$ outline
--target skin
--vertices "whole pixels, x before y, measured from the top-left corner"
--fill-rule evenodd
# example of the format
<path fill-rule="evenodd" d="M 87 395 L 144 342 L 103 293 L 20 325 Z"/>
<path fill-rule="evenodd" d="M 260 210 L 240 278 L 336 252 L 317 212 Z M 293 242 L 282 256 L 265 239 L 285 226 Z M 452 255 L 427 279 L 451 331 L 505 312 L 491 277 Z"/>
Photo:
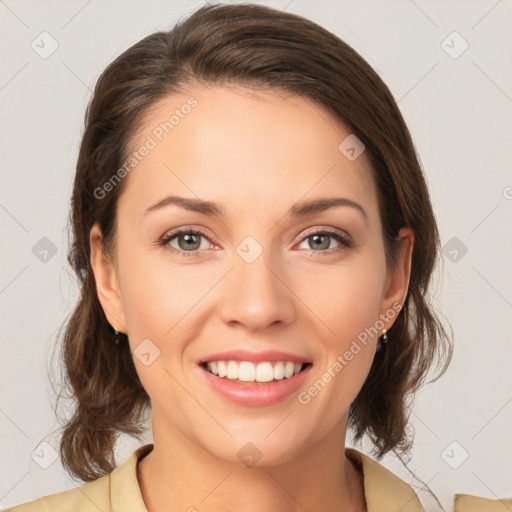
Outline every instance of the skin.
<path fill-rule="evenodd" d="M 137 372 L 151 399 L 154 450 L 138 463 L 138 478 L 148 511 L 174 510 L 243 511 L 366 510 L 362 476 L 344 454 L 348 409 L 365 381 L 375 355 L 377 336 L 370 337 L 366 346 L 306 405 L 299 403 L 296 392 L 277 404 L 263 407 L 238 406 L 220 396 L 198 377 L 197 360 L 213 352 L 235 349 L 261 350 L 278 349 L 306 356 L 314 365 L 301 391 L 307 390 L 366 328 L 374 325 L 379 315 L 404 302 L 408 288 L 414 235 L 409 228 L 402 228 L 399 264 L 392 270 L 386 267 L 376 188 L 367 153 L 350 162 L 337 148 L 351 131 L 310 100 L 273 91 L 258 91 L 240 86 L 194 87 L 161 100 L 146 116 L 134 140 L 134 147 L 192 95 L 199 103 L 129 174 L 126 188 L 119 200 L 115 256 L 110 260 L 101 253 L 101 232 L 96 224 L 90 232 L 91 256 L 99 298 L 109 322 L 128 336 L 132 352 L 148 337 L 161 353 L 148 367 L 134 356 Z M 224 220 L 169 205 L 144 216 L 145 209 L 170 194 L 218 202 L 227 212 Z M 298 201 L 340 196 L 352 199 L 365 208 L 367 221 L 355 207 L 339 206 L 301 218 L 284 214 Z M 197 237 L 202 254 L 191 258 L 182 235 L 170 243 L 177 253 L 158 244 L 158 239 L 180 226 L 203 229 L 209 238 Z M 235 250 L 247 236 L 252 236 L 264 250 L 254 262 L 248 264 Z M 349 249 L 329 236 L 317 246 L 310 234 L 330 228 L 350 236 L 355 245 Z M 246 468 L 236 456 L 239 450 L 249 441 L 262 453 L 255 466 Z M 394 320 L 389 320 L 384 327 L 389 330 Z"/>

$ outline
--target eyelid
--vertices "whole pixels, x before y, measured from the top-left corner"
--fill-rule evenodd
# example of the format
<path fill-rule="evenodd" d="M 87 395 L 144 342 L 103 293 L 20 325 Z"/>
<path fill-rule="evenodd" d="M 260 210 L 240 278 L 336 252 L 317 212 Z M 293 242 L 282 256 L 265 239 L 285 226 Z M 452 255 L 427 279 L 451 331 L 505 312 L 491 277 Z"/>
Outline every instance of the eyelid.
<path fill-rule="evenodd" d="M 338 228 L 333 227 L 329 226 L 314 226 L 316 227 L 308 228 L 301 236 L 301 240 L 305 238 L 314 234 L 320 233 L 337 234 L 346 238 L 352 241 L 352 237 L 345 231 Z"/>
<path fill-rule="evenodd" d="M 202 227 L 196 227 L 193 225 L 186 225 L 182 226 L 179 226 L 164 233 L 158 240 L 163 240 L 181 233 L 195 232 L 203 236 L 213 243 L 211 239 L 213 237 L 206 231 L 210 231 Z M 335 227 L 327 226 L 314 226 L 303 232 L 299 241 L 301 241 L 305 238 L 311 235 L 323 232 L 338 234 L 345 237 L 350 240 L 352 240 L 352 238 L 347 232 Z"/>
<path fill-rule="evenodd" d="M 195 225 L 183 225 L 169 230 L 164 233 L 160 239 L 161 240 L 174 236 L 181 233 L 195 233 L 200 234 L 206 238 L 211 241 L 212 236 L 206 228 L 194 226 Z"/>

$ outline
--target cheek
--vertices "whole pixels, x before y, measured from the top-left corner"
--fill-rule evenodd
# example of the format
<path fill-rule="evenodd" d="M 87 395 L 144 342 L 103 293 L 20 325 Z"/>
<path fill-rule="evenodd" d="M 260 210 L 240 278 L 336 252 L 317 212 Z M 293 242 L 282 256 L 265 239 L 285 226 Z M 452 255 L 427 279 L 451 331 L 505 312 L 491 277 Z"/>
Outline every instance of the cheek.
<path fill-rule="evenodd" d="M 200 281 L 197 275 L 181 271 L 176 267 L 171 267 L 165 263 L 165 250 L 154 249 L 150 252 L 144 248 L 136 250 L 132 247 L 131 251 L 126 250 L 119 259 L 119 272 L 122 296 L 122 301 L 133 358 L 141 383 L 153 401 L 159 402 L 168 399 L 169 393 L 179 394 L 179 387 L 171 376 L 172 366 L 181 357 L 187 338 L 187 314 L 192 315 L 193 308 L 204 289 L 205 283 Z"/>
<path fill-rule="evenodd" d="M 317 365 L 313 388 L 305 389 L 301 404 L 313 402 L 331 422 L 337 422 L 342 411 L 346 411 L 361 389 L 373 362 L 377 337 L 374 327 L 379 318 L 382 287 L 386 276 L 384 259 L 363 256 L 352 259 L 349 264 L 326 268 L 309 275 L 308 281 L 302 280 L 300 296 L 309 298 L 305 301 L 313 313 L 310 317 L 315 326 L 316 335 L 324 355 Z"/>
<path fill-rule="evenodd" d="M 301 275 L 308 275 L 307 279 L 303 277 L 297 278 L 300 282 L 300 298 L 305 297 L 304 301 L 315 316 L 325 324 L 326 339 L 330 339 L 340 349 L 362 331 L 374 324 L 378 317 L 382 299 L 381 295 L 385 278 L 385 269 L 383 261 L 377 261 L 373 258 L 360 257 L 341 265 L 315 269 Z"/>
<path fill-rule="evenodd" d="M 151 248 L 150 252 L 143 250 L 127 252 L 119 259 L 119 272 L 122 285 L 122 300 L 128 329 L 133 338 L 148 337 L 153 337 L 157 340 L 162 339 L 187 313 L 194 305 L 207 288 L 204 273 L 199 271 L 193 272 L 175 265 L 170 265 L 164 249 Z"/>

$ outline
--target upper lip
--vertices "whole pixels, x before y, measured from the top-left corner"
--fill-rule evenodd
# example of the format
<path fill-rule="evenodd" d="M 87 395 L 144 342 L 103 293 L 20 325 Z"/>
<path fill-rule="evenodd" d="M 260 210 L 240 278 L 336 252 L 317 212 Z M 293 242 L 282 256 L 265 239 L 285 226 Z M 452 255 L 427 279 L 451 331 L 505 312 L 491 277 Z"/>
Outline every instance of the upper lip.
<path fill-rule="evenodd" d="M 296 363 L 310 363 L 309 359 L 296 354 L 274 350 L 255 351 L 239 350 L 230 350 L 232 351 L 219 352 L 211 354 L 200 359 L 199 364 L 214 361 L 227 361 L 231 360 L 238 361 L 246 361 L 256 363 L 268 361 L 268 362 L 289 361 Z"/>

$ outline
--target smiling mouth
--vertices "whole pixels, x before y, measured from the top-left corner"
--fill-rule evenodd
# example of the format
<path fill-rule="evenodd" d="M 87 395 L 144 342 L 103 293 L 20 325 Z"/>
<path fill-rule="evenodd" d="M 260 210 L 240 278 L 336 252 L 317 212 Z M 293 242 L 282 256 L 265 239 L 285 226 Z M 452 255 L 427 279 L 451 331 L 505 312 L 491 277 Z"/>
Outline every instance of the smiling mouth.
<path fill-rule="evenodd" d="M 263 362 L 257 364 L 246 361 L 231 361 L 219 361 L 203 362 L 199 365 L 209 373 L 223 379 L 243 384 L 266 384 L 289 379 L 302 372 L 313 364 L 311 363 L 294 363 L 289 361 Z"/>

